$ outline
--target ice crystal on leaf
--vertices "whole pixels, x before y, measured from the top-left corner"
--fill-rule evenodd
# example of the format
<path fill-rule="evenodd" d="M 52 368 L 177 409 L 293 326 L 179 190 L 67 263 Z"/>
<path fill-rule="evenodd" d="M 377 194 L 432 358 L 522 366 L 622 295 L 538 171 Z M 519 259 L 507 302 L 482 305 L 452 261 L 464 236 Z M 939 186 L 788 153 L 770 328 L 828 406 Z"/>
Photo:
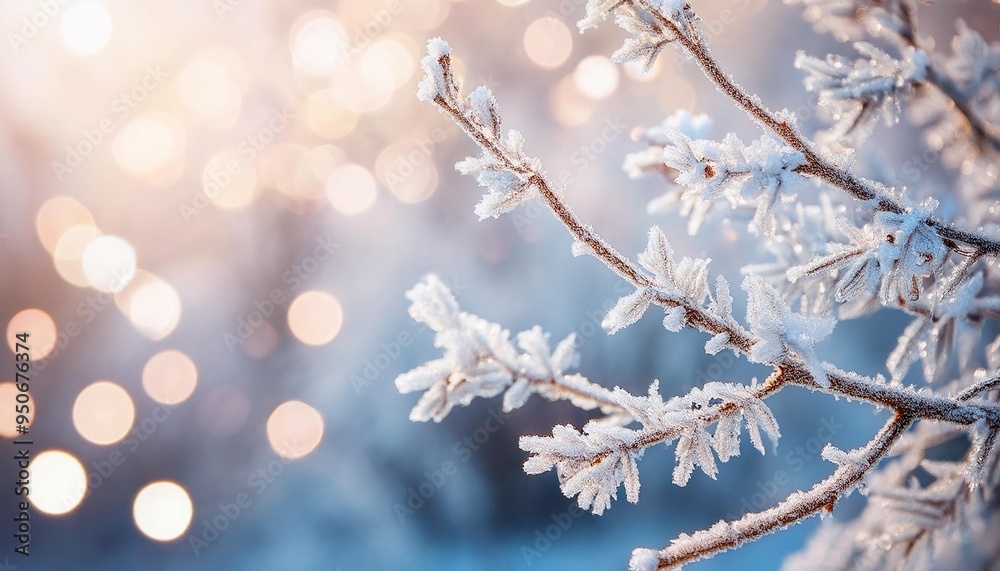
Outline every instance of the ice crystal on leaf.
<path fill-rule="evenodd" d="M 750 351 L 749 355 L 750 361 L 767 364 L 772 364 L 781 360 L 790 351 L 796 354 L 804 363 L 806 368 L 820 386 L 827 387 L 829 383 L 825 372 L 815 350 L 815 344 L 829 336 L 833 331 L 836 321 L 832 316 L 809 316 L 793 312 L 773 286 L 757 275 L 749 274 L 745 279 L 742 287 L 748 294 L 747 320 L 753 333 L 760 338 Z"/>

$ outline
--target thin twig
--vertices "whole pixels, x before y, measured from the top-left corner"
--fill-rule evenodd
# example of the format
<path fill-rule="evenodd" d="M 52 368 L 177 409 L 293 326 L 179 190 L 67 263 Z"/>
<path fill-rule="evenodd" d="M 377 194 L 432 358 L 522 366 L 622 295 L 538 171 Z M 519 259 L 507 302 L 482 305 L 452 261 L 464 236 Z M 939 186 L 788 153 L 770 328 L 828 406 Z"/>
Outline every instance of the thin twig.
<path fill-rule="evenodd" d="M 1000 374 L 998 374 L 981 381 L 972 386 L 966 388 L 954 397 L 957 401 L 967 401 L 982 393 L 988 392 L 999 387 L 1000 387 Z"/>
<path fill-rule="evenodd" d="M 889 451 L 893 445 L 906 430 L 913 420 L 911 416 L 898 414 L 893 416 L 874 438 L 860 450 L 863 462 L 841 466 L 829 477 L 813 486 L 809 491 L 794 494 L 775 507 L 760 512 L 747 514 L 722 528 L 711 528 L 677 538 L 667 547 L 659 551 L 659 569 L 672 568 L 695 561 L 760 538 L 776 530 L 799 522 L 808 517 L 824 511 L 831 512 L 840 496 L 857 484 Z"/>

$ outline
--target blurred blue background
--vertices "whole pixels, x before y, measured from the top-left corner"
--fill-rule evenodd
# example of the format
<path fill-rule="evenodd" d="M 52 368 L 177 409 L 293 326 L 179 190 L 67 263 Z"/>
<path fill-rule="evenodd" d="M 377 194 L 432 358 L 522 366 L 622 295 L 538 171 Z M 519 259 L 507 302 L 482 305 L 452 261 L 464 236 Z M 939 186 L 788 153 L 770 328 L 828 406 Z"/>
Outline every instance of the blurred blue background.
<path fill-rule="evenodd" d="M 635 255 L 652 223 L 663 226 L 680 254 L 713 257 L 713 269 L 738 285 L 740 266 L 769 259 L 742 221 L 716 218 L 693 238 L 677 214 L 647 216 L 644 205 L 665 188 L 662 180 L 629 181 L 620 167 L 625 154 L 642 149 L 632 136 L 681 108 L 714 117 L 713 138 L 732 130 L 749 141 L 755 127 L 700 76 L 694 64 L 669 51 L 646 77 L 607 60 L 624 36 L 611 22 L 582 36 L 575 31 L 584 0 L 465 0 L 144 2 L 29 0 L 0 2 L 0 320 L 8 332 L 31 330 L 36 363 L 29 391 L 38 411 L 30 427 L 33 455 L 61 451 L 34 472 L 30 560 L 13 553 L 13 444 L 1 455 L 3 569 L 24 569 L 624 569 L 633 546 L 662 546 L 675 535 L 772 505 L 795 489 L 806 489 L 833 469 L 817 453 L 828 440 L 842 448 L 863 444 L 884 420 L 869 408 L 789 388 L 769 401 L 784 434 L 777 449 L 762 458 L 750 448 L 721 468 L 718 482 L 697 473 L 685 489 L 671 485 L 672 451 L 652 448 L 641 462 L 642 490 L 638 506 L 619 500 L 602 518 L 580 512 L 559 491 L 554 473 L 526 477 L 517 436 L 548 433 L 556 422 L 582 425 L 589 416 L 567 405 L 532 400 L 490 434 L 499 399 L 456 410 L 441 424 L 411 424 L 406 417 L 417 396 L 397 394 L 394 376 L 439 355 L 431 334 L 409 319 L 403 293 L 430 271 L 451 286 L 463 308 L 517 332 L 539 324 L 557 340 L 576 331 L 582 355 L 580 372 L 597 382 L 640 392 L 655 378 L 668 397 L 710 380 L 746 382 L 767 372 L 726 355 L 705 355 L 703 334 L 667 334 L 653 316 L 610 338 L 598 328 L 602 314 L 622 292 L 618 279 L 593 259 L 571 257 L 569 235 L 535 203 L 497 221 L 477 222 L 472 212 L 480 191 L 451 166 L 476 150 L 443 116 L 414 98 L 424 41 L 439 34 L 451 42 L 466 88 L 488 83 L 497 94 L 507 126 L 520 129 L 551 175 L 570 177 L 566 201 L 621 251 Z M 773 108 L 809 109 L 811 102 L 792 63 L 796 51 L 849 53 L 847 47 L 812 31 L 797 7 L 766 0 L 698 1 L 712 47 L 736 78 Z M 907 319 L 885 311 L 867 320 L 842 323 L 821 349 L 822 358 L 869 375 L 880 371 Z M 819 523 L 811 521 L 691 568 L 775 568 Z M 922 151 L 910 125 L 878 129 L 865 162 L 901 161 Z M 921 30 L 947 45 L 955 13 L 976 14 L 976 7 L 962 2 L 922 9 Z M 996 12 L 969 23 L 992 41 L 997 35 Z M 174 485 L 146 504 L 136 497 L 154 481 Z M 947 174 L 936 164 L 915 186 L 930 186 Z M 6 352 L 0 381 L 14 381 L 14 357 Z M 836 517 L 850 517 L 861 504 L 855 497 L 839 506 Z M 12 441 L 13 415 L 3 412 L 1 435 Z M 0 408 L 13 407 L 14 389 L 6 384 Z M 823 123 L 800 112 L 808 132 Z"/>

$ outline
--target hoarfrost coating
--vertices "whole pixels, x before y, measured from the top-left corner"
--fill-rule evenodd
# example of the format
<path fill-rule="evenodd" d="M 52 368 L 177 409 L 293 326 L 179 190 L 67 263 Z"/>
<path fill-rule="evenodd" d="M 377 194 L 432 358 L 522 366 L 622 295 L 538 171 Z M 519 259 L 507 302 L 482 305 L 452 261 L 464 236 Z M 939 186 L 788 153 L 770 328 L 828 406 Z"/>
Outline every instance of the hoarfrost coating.
<path fill-rule="evenodd" d="M 827 442 L 820 455 L 834 466 L 830 475 L 807 490 L 792 492 L 775 506 L 674 538 L 664 548 L 635 548 L 628 564 L 634 571 L 675 568 L 759 538 L 811 516 L 832 514 L 839 499 L 858 489 L 870 499 L 863 515 L 847 524 L 826 520 L 805 554 L 788 559 L 791 569 L 828 560 L 844 567 L 921 566 L 933 561 L 935 544 L 961 544 L 988 527 L 968 524 L 970 513 L 1000 525 L 995 499 L 1000 480 L 998 453 L 1000 339 L 986 340 L 984 322 L 1000 317 L 995 260 L 1000 254 L 1000 218 L 983 216 L 979 195 L 997 198 L 999 51 L 960 21 L 950 56 L 942 57 L 916 33 L 915 1 L 803 1 L 818 28 L 840 38 L 887 41 L 886 50 L 866 40 L 854 43 L 860 59 L 797 57 L 796 65 L 810 74 L 805 83 L 835 122 L 829 131 L 809 139 L 788 110 L 773 112 L 729 76 L 710 50 L 693 6 L 675 0 L 589 0 L 581 32 L 612 18 L 629 35 L 612 59 L 650 67 L 665 48 L 678 47 L 693 59 L 707 78 L 764 132 L 748 145 L 731 132 L 718 141 L 703 139 L 712 121 L 682 110 L 639 136 L 648 148 L 625 159 L 629 176 L 666 176 L 669 192 L 654 202 L 650 211 L 678 208 L 693 235 L 715 218 L 717 202 L 753 211 L 747 226 L 774 260 L 745 268 L 746 316 L 742 323 L 733 314 L 733 295 L 724 276 L 711 277 L 711 259 L 678 256 L 659 226 L 648 230 L 646 247 L 633 262 L 576 215 L 516 130 L 502 132 L 499 107 L 493 93 L 481 87 L 464 98 L 451 68 L 450 47 L 439 38 L 429 41 L 419 95 L 455 122 L 482 152 L 456 165 L 463 174 L 473 174 L 488 191 L 474 211 L 482 218 L 498 217 L 537 195 L 573 236 L 572 254 L 593 256 L 633 288 L 609 309 L 601 325 L 612 334 L 636 324 L 655 306 L 663 309 L 663 328 L 674 333 L 688 327 L 708 335 L 706 353 L 730 352 L 771 369 L 762 382 L 710 382 L 665 400 L 656 380 L 642 397 L 565 372 L 579 363 L 571 335 L 552 350 L 546 334 L 536 327 L 517 335 L 517 348 L 501 326 L 462 312 L 438 279 L 431 277 L 411 291 L 411 315 L 431 326 L 445 355 L 396 379 L 401 392 L 426 391 L 411 413 L 413 420 L 441 420 L 454 406 L 503 393 L 504 410 L 520 407 L 533 393 L 601 412 L 581 428 L 559 423 L 549 435 L 520 437 L 528 475 L 555 470 L 563 494 L 600 516 L 624 488 L 627 501 L 639 501 L 639 461 L 654 444 L 674 444 L 673 483 L 686 486 L 697 469 L 714 480 L 721 464 L 739 454 L 743 428 L 763 455 L 765 433 L 777 448 L 781 429 L 766 399 L 791 385 L 867 403 L 890 412 L 883 427 L 861 446 L 846 450 Z M 976 180 L 944 209 L 936 198 L 862 176 L 856 153 L 880 116 L 894 123 L 899 109 L 924 100 L 940 102 L 933 141 L 963 152 L 959 176 Z M 850 320 L 878 311 L 902 311 L 914 319 L 885 361 L 888 374 L 864 375 L 822 359 L 824 343 L 840 320 Z M 960 459 L 927 460 L 927 450 L 945 441 L 965 438 L 970 444 Z M 903 385 L 909 368 L 921 359 L 926 386 Z M 931 476 L 923 485 L 914 476 L 918 469 Z"/>

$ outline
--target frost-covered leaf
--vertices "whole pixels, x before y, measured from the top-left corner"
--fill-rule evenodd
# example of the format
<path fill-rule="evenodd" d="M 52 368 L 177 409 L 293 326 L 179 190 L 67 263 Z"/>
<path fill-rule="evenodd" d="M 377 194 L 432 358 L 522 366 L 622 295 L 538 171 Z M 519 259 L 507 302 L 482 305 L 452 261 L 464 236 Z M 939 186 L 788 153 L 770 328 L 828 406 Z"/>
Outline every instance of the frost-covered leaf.
<path fill-rule="evenodd" d="M 501 118 L 498 104 L 491 90 L 485 86 L 481 86 L 468 95 L 469 104 L 477 121 L 485 128 L 492 132 L 497 139 L 501 138 Z"/>
<path fill-rule="evenodd" d="M 748 292 L 747 320 L 753 333 L 760 338 L 748 354 L 750 361 L 767 364 L 774 364 L 780 361 L 788 351 L 794 352 L 804 363 L 816 382 L 822 387 L 828 387 L 828 379 L 820 361 L 816 354 L 814 345 L 831 334 L 836 323 L 835 319 L 830 316 L 809 316 L 793 312 L 781 297 L 777 290 L 761 277 L 750 273 L 745 279 L 742 288 Z"/>
<path fill-rule="evenodd" d="M 708 278 L 708 267 L 711 261 L 710 259 L 684 257 L 676 266 L 676 288 L 684 297 L 696 305 L 701 306 L 709 295 Z"/>
<path fill-rule="evenodd" d="M 687 322 L 686 319 L 686 312 L 684 308 L 680 306 L 665 309 L 665 315 L 662 323 L 665 329 L 672 332 L 679 332 L 684 328 Z"/>
<path fill-rule="evenodd" d="M 570 425 L 558 425 L 553 428 L 552 436 L 523 436 L 520 440 L 521 449 L 533 455 L 524 463 L 524 471 L 529 474 L 539 474 L 554 468 L 558 471 L 561 488 L 566 497 L 576 497 L 579 506 L 600 516 L 610 506 L 611 500 L 617 498 L 618 488 L 625 484 L 627 500 L 634 503 L 638 501 L 639 482 L 636 462 L 641 455 L 641 450 L 637 453 L 632 450 L 637 435 L 635 431 L 619 427 L 588 423 L 580 433 Z"/>
<path fill-rule="evenodd" d="M 824 447 L 821 453 L 821 457 L 826 461 L 834 463 L 840 467 L 845 466 L 853 468 L 861 467 L 865 465 L 864 457 L 856 451 L 842 451 L 828 442 Z"/>
<path fill-rule="evenodd" d="M 659 553 L 657 550 L 645 548 L 635 548 L 632 553 L 629 562 L 629 571 L 657 571 L 660 562 Z"/>
<path fill-rule="evenodd" d="M 765 135 L 747 146 L 730 132 L 721 143 L 707 140 L 694 140 L 680 129 L 667 129 L 662 138 L 655 140 L 662 145 L 662 165 L 678 172 L 674 182 L 685 187 L 677 199 L 681 204 L 681 213 L 689 218 L 689 233 L 694 234 L 713 205 L 719 202 L 727 202 L 733 207 L 748 207 L 756 209 L 752 227 L 763 235 L 773 235 L 775 222 L 775 204 L 792 200 L 795 195 L 795 187 L 805 179 L 795 170 L 804 163 L 804 156 L 774 136 Z M 631 168 L 640 168 L 633 162 Z"/>
<path fill-rule="evenodd" d="M 428 54 L 421 59 L 421 65 L 425 72 L 425 76 L 420 82 L 418 90 L 418 99 L 427 102 L 432 102 L 437 97 L 453 98 L 457 96 L 458 86 L 450 68 L 450 57 L 451 49 L 447 42 L 439 37 L 435 37 L 427 42 L 427 50 Z"/>
<path fill-rule="evenodd" d="M 984 477 L 988 469 L 988 464 L 996 446 L 998 431 L 997 427 L 992 427 L 983 419 L 974 424 L 971 431 L 972 449 L 969 456 L 969 461 L 965 471 L 965 476 L 970 489 L 974 490 L 984 485 Z"/>
<path fill-rule="evenodd" d="M 876 234 L 884 237 L 877 247 L 876 254 L 881 276 L 880 299 L 885 304 L 919 300 L 923 288 L 922 284 L 923 276 L 933 274 L 944 263 L 948 250 L 939 234 L 929 227 L 925 221 L 937 206 L 936 201 L 930 200 L 906 213 L 877 212 L 875 216 Z"/>
<path fill-rule="evenodd" d="M 570 334 L 551 350 L 547 335 L 539 326 L 517 334 L 518 350 L 510 340 L 509 332 L 498 325 L 461 311 L 453 295 L 437 277 L 430 276 L 407 293 L 411 300 L 410 313 L 417 320 L 427 324 L 436 332 L 434 343 L 444 351 L 444 357 L 431 361 L 397 377 L 396 386 L 401 393 L 426 391 L 412 411 L 411 419 L 417 421 L 442 420 L 454 406 L 465 406 L 478 397 L 490 398 L 504 392 L 503 409 L 509 411 L 520 407 L 533 392 L 551 400 L 567 400 L 584 409 L 600 408 L 610 416 L 605 419 L 610 425 L 626 423 L 631 420 L 615 402 L 611 391 L 592 383 L 580 375 L 566 375 L 567 371 L 577 366 L 579 356 L 575 348 L 575 335 Z"/>
<path fill-rule="evenodd" d="M 608 313 L 600 325 L 612 335 L 620 330 L 633 324 L 640 319 L 654 298 L 654 290 L 643 288 L 619 299 L 615 306 Z"/>
<path fill-rule="evenodd" d="M 523 406 L 531 394 L 532 390 L 531 384 L 527 378 L 522 377 L 513 383 L 507 390 L 504 395 L 502 403 L 502 411 L 507 412 L 515 410 Z"/>
<path fill-rule="evenodd" d="M 709 309 L 716 315 L 726 321 L 732 317 L 733 305 L 733 301 L 728 282 L 723 276 L 719 275 L 716 279 L 715 299 Z"/>
<path fill-rule="evenodd" d="M 696 466 L 700 466 L 704 473 L 713 479 L 717 477 L 717 468 L 712 450 L 713 439 L 704 428 L 700 427 L 683 432 L 675 448 L 676 464 L 673 474 L 673 482 L 679 486 L 685 486 Z"/>
<path fill-rule="evenodd" d="M 742 427 L 742 415 L 738 410 L 732 413 L 724 414 L 717 423 L 713 439 L 713 446 L 717 453 L 720 461 L 725 462 L 732 457 L 739 455 L 740 436 Z"/>
<path fill-rule="evenodd" d="M 796 57 L 795 66 L 810 73 L 805 82 L 806 88 L 819 94 L 819 107 L 829 110 L 837 122 L 827 135 L 828 141 L 842 141 L 849 144 L 858 142 L 868 136 L 873 125 L 879 117 L 885 117 L 887 122 L 894 122 L 898 113 L 900 99 L 912 92 L 915 85 L 925 81 L 929 58 L 921 50 L 911 47 L 904 48 L 899 60 L 869 43 L 857 42 L 854 47 L 862 57 L 852 61 L 832 54 L 823 60 L 808 56 L 801 52 Z"/>
<path fill-rule="evenodd" d="M 650 174 L 659 173 L 663 174 L 669 171 L 663 160 L 663 149 L 671 140 L 667 134 L 676 131 L 683 133 L 690 139 L 700 139 L 707 135 L 712 125 L 712 121 L 710 117 L 704 114 L 693 115 L 685 109 L 679 109 L 657 126 L 648 128 L 640 133 L 638 139 L 642 143 L 648 145 L 647 149 L 627 155 L 623 164 L 623 168 L 631 178 L 638 178 Z M 651 213 L 658 210 L 651 203 Z"/>
<path fill-rule="evenodd" d="M 674 289 L 674 271 L 675 263 L 673 259 L 673 250 L 661 229 L 657 226 L 653 226 L 649 231 L 646 249 L 638 255 L 639 264 L 653 274 L 662 286 L 669 289 Z"/>
<path fill-rule="evenodd" d="M 730 338 L 728 333 L 724 332 L 716 335 L 711 338 L 706 342 L 705 347 L 706 353 L 712 355 L 716 354 L 727 346 Z"/>
<path fill-rule="evenodd" d="M 657 56 L 668 44 L 672 38 L 672 34 L 665 34 L 657 26 L 631 11 L 621 10 L 616 16 L 616 23 L 630 34 L 624 43 L 612 56 L 612 61 L 623 63 L 637 61 L 641 64 L 643 72 L 649 72 L 655 63 Z"/>

